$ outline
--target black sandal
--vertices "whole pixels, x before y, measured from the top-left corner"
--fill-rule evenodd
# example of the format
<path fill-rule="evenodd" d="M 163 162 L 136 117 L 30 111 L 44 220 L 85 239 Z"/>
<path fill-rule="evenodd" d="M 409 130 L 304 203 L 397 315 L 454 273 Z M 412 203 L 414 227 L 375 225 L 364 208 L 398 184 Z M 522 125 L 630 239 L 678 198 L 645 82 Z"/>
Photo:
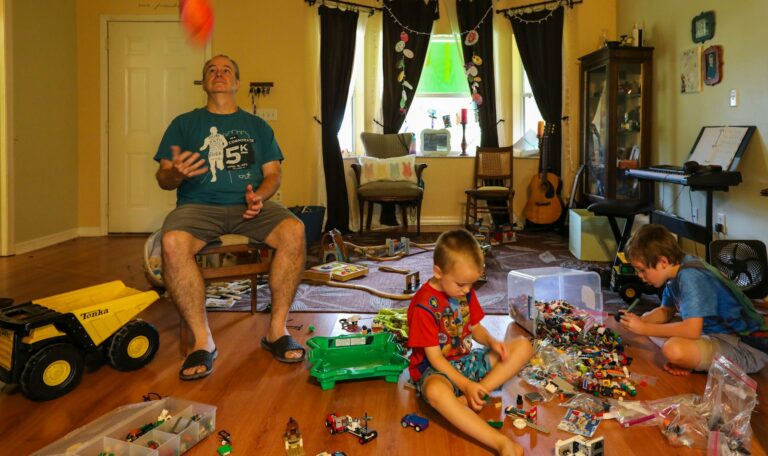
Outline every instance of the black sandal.
<path fill-rule="evenodd" d="M 213 369 L 213 362 L 217 357 L 218 352 L 215 348 L 212 353 L 205 350 L 198 350 L 193 352 L 187 356 L 179 372 L 180 380 L 194 380 L 206 377 L 212 373 Z M 204 366 L 206 370 L 202 372 L 197 372 L 193 374 L 184 374 L 184 370 L 199 366 Z"/>
<path fill-rule="evenodd" d="M 298 343 L 291 335 L 285 335 L 273 342 L 269 342 L 266 337 L 263 337 L 261 341 L 261 346 L 272 354 L 274 358 L 281 362 L 289 364 L 303 362 L 307 354 L 305 348 Z M 288 358 L 284 355 L 289 351 L 299 351 L 303 352 L 300 358 Z"/>

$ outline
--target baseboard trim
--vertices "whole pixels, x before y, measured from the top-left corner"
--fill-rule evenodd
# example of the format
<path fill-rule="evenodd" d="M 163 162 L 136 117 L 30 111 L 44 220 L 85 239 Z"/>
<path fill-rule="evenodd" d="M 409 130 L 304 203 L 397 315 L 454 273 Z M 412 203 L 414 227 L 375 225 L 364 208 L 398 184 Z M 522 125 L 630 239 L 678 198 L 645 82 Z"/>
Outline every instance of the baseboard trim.
<path fill-rule="evenodd" d="M 60 232 L 55 233 L 27 241 L 16 243 L 14 251 L 15 254 L 22 254 L 64 242 L 79 237 L 79 228 L 74 228 Z"/>
<path fill-rule="evenodd" d="M 78 227 L 78 235 L 81 237 L 95 237 L 106 236 L 108 233 L 104 230 L 103 230 L 98 225 L 93 227 Z"/>
<path fill-rule="evenodd" d="M 421 221 L 421 226 L 428 225 L 434 225 L 438 226 L 445 225 L 463 225 L 464 221 L 462 217 L 426 217 L 422 216 Z"/>

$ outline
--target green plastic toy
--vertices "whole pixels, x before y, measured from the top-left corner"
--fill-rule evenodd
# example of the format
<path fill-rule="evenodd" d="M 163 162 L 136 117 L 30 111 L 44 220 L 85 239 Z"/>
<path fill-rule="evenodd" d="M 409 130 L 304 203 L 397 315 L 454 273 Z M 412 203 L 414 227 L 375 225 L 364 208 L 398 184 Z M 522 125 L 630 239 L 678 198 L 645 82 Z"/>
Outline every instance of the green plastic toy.
<path fill-rule="evenodd" d="M 334 387 L 336 381 L 378 377 L 384 377 L 387 382 L 396 383 L 403 369 L 408 366 L 409 360 L 403 356 L 403 349 L 394 340 L 394 335 L 387 333 L 379 333 L 364 335 L 354 334 L 335 337 L 312 337 L 306 342 L 310 349 L 309 356 L 309 361 L 313 366 L 309 373 L 318 380 L 322 389 L 327 390 Z"/>

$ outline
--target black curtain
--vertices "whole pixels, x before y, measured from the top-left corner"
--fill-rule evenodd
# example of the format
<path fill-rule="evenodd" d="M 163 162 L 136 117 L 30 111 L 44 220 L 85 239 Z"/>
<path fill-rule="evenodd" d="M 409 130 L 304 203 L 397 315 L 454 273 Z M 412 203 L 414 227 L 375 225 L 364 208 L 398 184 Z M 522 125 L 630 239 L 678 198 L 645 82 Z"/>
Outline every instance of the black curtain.
<path fill-rule="evenodd" d="M 335 228 L 344 233 L 349 233 L 349 207 L 343 162 L 337 135 L 341 126 L 347 102 L 354 60 L 355 43 L 358 13 L 320 6 L 318 10 L 321 21 L 321 46 L 320 57 L 321 91 L 322 141 L 322 152 L 327 198 L 327 218 L 325 232 Z"/>
<path fill-rule="evenodd" d="M 439 18 L 438 5 L 437 0 L 430 0 L 425 4 L 425 0 L 384 0 L 386 8 L 383 14 L 383 97 L 382 104 L 384 133 L 398 133 L 413 99 L 423 67 L 431 34 L 433 21 Z M 405 48 L 412 51 L 414 55 L 412 59 L 405 58 L 405 78 L 411 85 L 412 89 L 403 88 L 397 77 L 401 69 L 397 67 L 403 54 L 395 51 L 396 44 L 401 40 L 400 34 L 405 31 L 409 38 Z M 407 101 L 402 112 L 400 104 L 403 89 L 407 95 Z M 403 25 L 421 34 L 413 33 L 404 29 Z M 401 24 L 396 23 L 395 17 Z"/>
<path fill-rule="evenodd" d="M 549 133 L 549 146 L 545 154 L 543 150 L 539 167 L 561 176 L 561 128 L 562 106 L 562 45 L 564 9 L 560 7 L 553 11 L 545 10 L 509 18 L 511 22 L 521 58 L 537 105 L 546 123 L 545 131 Z"/>
<path fill-rule="evenodd" d="M 482 64 L 477 66 L 478 75 L 481 79 L 477 93 L 482 96 L 482 103 L 478 106 L 479 122 L 481 133 L 481 139 L 480 146 L 485 147 L 498 147 L 498 137 L 496 125 L 495 80 L 494 74 L 493 19 L 492 11 L 476 29 L 479 35 L 479 40 L 474 46 L 466 46 L 465 41 L 466 35 L 461 36 L 464 61 L 469 62 L 474 54 L 482 58 Z M 456 0 L 456 7 L 460 31 L 466 31 L 474 28 L 492 6 L 492 0 Z"/>

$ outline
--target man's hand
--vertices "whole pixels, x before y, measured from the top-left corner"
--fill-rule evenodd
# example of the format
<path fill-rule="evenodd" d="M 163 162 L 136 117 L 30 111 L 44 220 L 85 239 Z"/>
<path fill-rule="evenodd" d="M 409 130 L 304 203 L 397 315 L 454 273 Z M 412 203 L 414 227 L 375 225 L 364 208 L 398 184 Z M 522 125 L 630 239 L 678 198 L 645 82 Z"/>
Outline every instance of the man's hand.
<path fill-rule="evenodd" d="M 633 333 L 642 335 L 645 324 L 641 317 L 633 313 L 629 313 L 624 310 L 620 310 L 621 316 L 620 322 L 622 326 L 628 330 Z"/>
<path fill-rule="evenodd" d="M 247 219 L 251 219 L 258 215 L 263 207 L 263 201 L 261 196 L 256 194 L 253 190 L 253 186 L 249 184 L 245 195 L 246 205 L 246 209 L 243 214 L 243 218 Z"/>
<path fill-rule="evenodd" d="M 507 345 L 497 339 L 493 338 L 489 342 L 489 347 L 492 351 L 498 355 L 501 361 L 506 361 L 508 354 Z"/>
<path fill-rule="evenodd" d="M 180 146 L 171 146 L 172 158 L 172 169 L 177 176 L 182 180 L 197 176 L 208 172 L 205 159 L 200 158 L 200 153 L 187 151 L 181 152 Z"/>
<path fill-rule="evenodd" d="M 485 398 L 488 394 L 485 388 L 477 382 L 468 381 L 463 391 L 469 407 L 478 412 L 482 409 L 485 404 Z"/>

